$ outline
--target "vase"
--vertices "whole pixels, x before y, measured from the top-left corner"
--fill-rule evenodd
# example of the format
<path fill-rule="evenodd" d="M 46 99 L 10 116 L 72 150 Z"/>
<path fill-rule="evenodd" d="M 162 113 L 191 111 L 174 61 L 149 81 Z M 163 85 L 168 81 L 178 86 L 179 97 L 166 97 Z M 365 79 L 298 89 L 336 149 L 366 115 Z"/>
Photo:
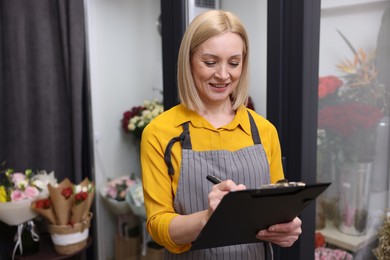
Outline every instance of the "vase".
<path fill-rule="evenodd" d="M 317 153 L 317 182 L 329 182 L 332 184 L 316 199 L 317 207 L 316 211 L 317 213 L 317 219 L 316 223 L 317 229 L 323 228 L 327 220 L 333 220 L 335 217 L 338 210 L 337 208 L 338 196 L 337 192 L 338 188 L 337 183 L 338 183 L 336 171 L 337 171 L 337 161 L 336 156 L 331 150 L 322 148 L 318 148 Z"/>
<path fill-rule="evenodd" d="M 340 232 L 350 235 L 359 236 L 365 235 L 367 229 L 370 189 L 370 181 L 373 163 L 371 162 L 364 163 L 360 162 L 345 162 L 340 165 L 339 177 L 340 176 L 338 215 L 338 221 L 337 225 Z"/>
<path fill-rule="evenodd" d="M 390 133 L 389 126 L 389 116 L 384 116 L 379 122 L 377 126 L 376 133 L 377 134 L 376 139 L 375 155 L 373 165 L 373 171 L 371 181 L 371 192 L 380 192 L 384 191 L 388 189 L 389 154 L 389 137 Z"/>

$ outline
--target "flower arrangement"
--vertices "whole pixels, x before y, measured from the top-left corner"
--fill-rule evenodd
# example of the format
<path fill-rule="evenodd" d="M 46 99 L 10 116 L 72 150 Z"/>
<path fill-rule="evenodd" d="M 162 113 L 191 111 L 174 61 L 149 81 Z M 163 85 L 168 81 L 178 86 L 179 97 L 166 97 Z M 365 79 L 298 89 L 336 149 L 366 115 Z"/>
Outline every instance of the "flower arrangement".
<path fill-rule="evenodd" d="M 90 209 L 94 195 L 94 184 L 87 179 L 84 179 L 80 184 L 76 185 L 66 178 L 60 184 L 53 186 L 48 183 L 48 188 L 49 192 L 48 197 L 37 200 L 32 203 L 31 207 L 49 221 L 49 224 L 56 225 L 72 225 L 85 220 L 90 210 Z"/>
<path fill-rule="evenodd" d="M 50 183 L 56 184 L 56 180 L 53 172 L 48 175 L 45 171 L 41 171 L 34 173 L 31 169 L 27 169 L 24 173 L 20 172 L 16 172 L 12 169 L 6 169 L 4 173 L 0 187 L 0 202 L 15 202 L 20 201 L 26 199 L 34 199 L 43 193 L 47 192 L 46 184 Z"/>
<path fill-rule="evenodd" d="M 67 255 L 72 254 L 86 246 L 89 233 L 90 221 L 93 215 L 90 211 L 94 197 L 95 185 L 87 177 L 78 185 L 72 183 L 69 179 L 65 178 L 61 183 L 54 185 L 48 184 L 48 197 L 39 199 L 35 201 L 31 204 L 31 208 L 48 221 L 48 229 L 52 239 L 56 252 L 63 255 Z"/>
<path fill-rule="evenodd" d="M 128 110 L 123 113 L 123 117 L 121 121 L 123 130 L 127 133 L 132 133 L 136 139 L 140 139 L 142 134 L 143 130 L 149 122 L 157 116 L 163 112 L 163 106 L 161 102 L 155 100 L 153 101 L 144 101 L 143 106 L 135 106 Z"/>
<path fill-rule="evenodd" d="M 105 186 L 103 190 L 103 193 L 107 198 L 112 199 L 119 201 L 124 201 L 127 193 L 129 191 L 130 187 L 136 183 L 136 179 L 133 173 L 131 176 L 122 176 L 114 179 L 108 182 Z"/>
<path fill-rule="evenodd" d="M 352 60 L 347 59 L 339 63 L 336 67 L 343 73 L 342 76 L 338 77 L 332 75 L 319 78 L 319 87 L 318 91 L 319 103 L 317 142 L 319 150 L 323 148 L 338 154 L 345 161 L 368 162 L 374 160 L 375 151 L 376 126 L 387 109 L 386 90 L 383 85 L 377 81 L 377 70 L 374 53 L 369 55 L 362 49 L 356 50 L 341 32 L 338 32 L 350 48 L 354 55 Z"/>
<path fill-rule="evenodd" d="M 47 184 L 52 183 L 54 186 L 57 182 L 54 176 L 54 171 L 49 174 L 45 171 L 40 171 L 34 172 L 30 169 L 28 169 L 23 172 L 16 172 L 10 168 L 0 172 L 0 220 L 9 225 L 18 225 L 27 222 L 38 215 L 30 208 L 30 204 L 35 200 L 47 196 L 48 193 L 47 188 Z"/>
<path fill-rule="evenodd" d="M 341 77 L 344 79 L 345 84 L 340 93 L 343 101 L 353 101 L 366 104 L 377 107 L 383 112 L 386 110 L 388 105 L 386 97 L 387 93 L 385 86 L 378 81 L 378 70 L 375 52 L 368 54 L 360 47 L 357 51 L 341 32 L 338 32 L 350 48 L 354 55 L 353 60 L 349 60 L 347 59 L 337 65 L 340 71 L 344 73 Z"/>
<path fill-rule="evenodd" d="M 105 185 L 101 190 L 101 194 L 110 210 L 113 214 L 118 215 L 124 215 L 130 213 L 131 211 L 130 207 L 126 201 L 126 196 L 132 186 L 133 186 L 137 183 L 140 183 L 140 180 L 137 179 L 133 173 L 131 176 L 121 176 L 108 181 Z"/>
<path fill-rule="evenodd" d="M 327 136 L 331 138 L 328 142 L 330 146 L 330 149 L 338 149 L 343 152 L 344 159 L 349 161 L 364 162 L 372 161 L 375 155 L 374 148 L 375 148 L 376 126 L 379 121 L 382 117 L 382 114 L 379 108 L 365 104 L 354 102 L 342 103 L 332 106 L 328 106 L 319 111 L 319 117 L 318 128 L 326 130 Z"/>

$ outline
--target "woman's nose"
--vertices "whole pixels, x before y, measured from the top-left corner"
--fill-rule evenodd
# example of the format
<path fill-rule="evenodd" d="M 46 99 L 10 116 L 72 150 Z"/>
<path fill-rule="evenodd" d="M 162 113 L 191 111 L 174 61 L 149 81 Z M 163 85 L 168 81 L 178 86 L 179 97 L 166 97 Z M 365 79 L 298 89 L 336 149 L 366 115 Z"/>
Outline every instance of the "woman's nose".
<path fill-rule="evenodd" d="M 218 67 L 216 72 L 215 73 L 215 77 L 219 79 L 225 80 L 229 78 L 229 76 L 230 76 L 228 71 L 226 67 L 222 65 Z"/>

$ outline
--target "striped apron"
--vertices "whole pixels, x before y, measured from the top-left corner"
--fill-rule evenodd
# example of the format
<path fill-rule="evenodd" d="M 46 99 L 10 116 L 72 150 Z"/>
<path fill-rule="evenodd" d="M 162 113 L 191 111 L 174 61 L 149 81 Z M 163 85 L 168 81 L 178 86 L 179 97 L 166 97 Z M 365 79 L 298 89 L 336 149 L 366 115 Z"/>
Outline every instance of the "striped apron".
<path fill-rule="evenodd" d="M 257 188 L 261 185 L 270 183 L 270 174 L 268 162 L 265 151 L 261 142 L 259 133 L 253 118 L 248 111 L 251 128 L 251 132 L 254 145 L 233 152 L 225 150 L 193 151 L 189 133 L 189 122 L 183 124 L 183 133 L 178 137 L 172 139 L 168 145 L 165 154 L 165 160 L 168 166 L 168 172 L 173 175 L 173 169 L 170 160 L 170 154 L 172 146 L 176 141 L 180 141 L 182 146 L 182 158 L 179 181 L 176 196 L 174 200 L 174 208 L 177 213 L 185 215 L 208 209 L 208 195 L 213 185 L 206 178 L 207 175 L 213 175 L 223 180 L 230 179 L 236 183 L 245 184 L 248 189 L 253 188 Z M 270 244 L 254 243 L 190 251 L 179 254 L 174 254 L 165 250 L 164 255 L 164 259 L 178 259 L 182 260 L 189 259 L 243 259 L 247 260 L 256 259 L 266 259 L 265 252 L 270 250 Z"/>

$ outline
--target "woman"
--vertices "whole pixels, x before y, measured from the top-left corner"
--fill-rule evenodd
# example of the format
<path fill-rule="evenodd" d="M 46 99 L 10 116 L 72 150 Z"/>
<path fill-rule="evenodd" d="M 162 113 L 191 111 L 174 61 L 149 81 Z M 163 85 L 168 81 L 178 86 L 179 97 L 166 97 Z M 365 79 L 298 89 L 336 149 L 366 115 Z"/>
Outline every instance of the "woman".
<path fill-rule="evenodd" d="M 276 129 L 270 122 L 245 106 L 248 99 L 249 78 L 248 73 L 248 39 L 247 34 L 240 20 L 231 13 L 219 10 L 214 10 L 203 13 L 194 19 L 183 36 L 178 57 L 178 89 L 181 103 L 157 117 L 144 130 L 141 143 L 141 161 L 145 203 L 147 214 L 147 228 L 154 241 L 166 248 L 165 257 L 169 259 L 215 259 L 222 256 L 231 259 L 264 259 L 267 248 L 261 243 L 238 245 L 210 249 L 190 251 L 191 245 L 223 197 L 230 191 L 258 187 L 263 184 L 273 183 L 284 178 L 281 160 L 280 145 Z M 297 218 L 291 222 L 272 226 L 257 233 L 257 239 L 271 242 L 283 247 L 291 246 L 298 238 L 301 232 L 301 220 Z M 207 175 L 213 175 L 223 180 L 220 184 L 213 185 L 205 179 Z"/>

